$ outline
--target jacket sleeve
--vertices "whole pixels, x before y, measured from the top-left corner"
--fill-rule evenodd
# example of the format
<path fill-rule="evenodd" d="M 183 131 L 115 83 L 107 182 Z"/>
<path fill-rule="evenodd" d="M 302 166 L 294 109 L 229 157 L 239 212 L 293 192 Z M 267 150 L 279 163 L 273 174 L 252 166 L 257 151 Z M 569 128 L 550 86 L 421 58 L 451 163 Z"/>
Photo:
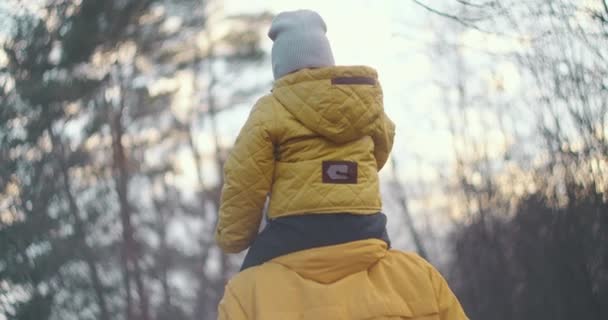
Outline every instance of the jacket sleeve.
<path fill-rule="evenodd" d="M 392 149 L 395 132 L 395 125 L 385 113 L 383 113 L 380 119 L 376 129 L 372 136 L 374 143 L 374 155 L 376 159 L 378 172 L 383 168 L 383 167 L 387 161 L 390 153 Z"/>
<path fill-rule="evenodd" d="M 229 286 L 227 286 L 225 290 L 224 295 L 221 300 L 218 307 L 218 320 L 249 320 L 245 310 L 236 296 L 234 295 Z"/>
<path fill-rule="evenodd" d="M 439 272 L 429 263 L 425 261 L 426 264 L 429 271 L 429 275 L 436 297 L 439 310 L 439 319 L 442 320 L 469 320 L 468 319 L 463 309 L 454 293 L 450 289 L 447 282 Z"/>
<path fill-rule="evenodd" d="M 240 132 L 224 166 L 224 183 L 221 195 L 218 224 L 215 233 L 215 239 L 221 249 L 229 253 L 236 253 L 244 250 L 249 246 L 257 234 L 263 213 L 263 208 L 267 195 L 270 191 L 274 169 L 274 150 L 269 128 L 272 123 L 272 110 L 260 100 L 252 110 L 247 121 Z"/>

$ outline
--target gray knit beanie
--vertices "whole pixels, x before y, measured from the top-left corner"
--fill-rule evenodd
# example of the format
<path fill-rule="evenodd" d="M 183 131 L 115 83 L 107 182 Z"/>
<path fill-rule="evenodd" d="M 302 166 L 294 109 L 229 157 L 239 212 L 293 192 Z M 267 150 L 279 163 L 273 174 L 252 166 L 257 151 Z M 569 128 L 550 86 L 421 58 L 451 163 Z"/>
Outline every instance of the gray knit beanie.
<path fill-rule="evenodd" d="M 318 13 L 308 10 L 299 10 L 297 11 L 283 12 L 277 15 L 273 20 L 268 36 L 274 41 L 271 55 L 273 72 L 275 80 L 300 69 L 326 67 L 335 65 L 333 56 L 329 42 L 325 34 L 327 30 L 326 24 Z"/>

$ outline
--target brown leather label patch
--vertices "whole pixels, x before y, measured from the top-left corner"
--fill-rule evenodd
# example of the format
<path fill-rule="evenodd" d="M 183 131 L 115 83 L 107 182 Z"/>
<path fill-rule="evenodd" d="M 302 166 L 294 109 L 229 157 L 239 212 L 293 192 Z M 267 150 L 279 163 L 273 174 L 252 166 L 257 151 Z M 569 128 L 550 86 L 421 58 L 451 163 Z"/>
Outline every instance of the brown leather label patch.
<path fill-rule="evenodd" d="M 322 165 L 322 169 L 323 183 L 334 184 L 356 184 L 358 175 L 358 166 L 356 162 L 346 161 L 323 161 Z"/>
<path fill-rule="evenodd" d="M 376 79 L 368 77 L 336 77 L 331 80 L 332 85 L 376 85 L 377 83 Z"/>

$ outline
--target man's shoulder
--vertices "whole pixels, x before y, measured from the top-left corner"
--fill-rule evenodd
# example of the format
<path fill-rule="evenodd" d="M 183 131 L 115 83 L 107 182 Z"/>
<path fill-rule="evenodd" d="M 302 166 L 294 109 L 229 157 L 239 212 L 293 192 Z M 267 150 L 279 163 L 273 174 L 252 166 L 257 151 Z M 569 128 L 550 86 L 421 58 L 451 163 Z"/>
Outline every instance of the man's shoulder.
<path fill-rule="evenodd" d="M 385 271 L 391 273 L 392 275 L 400 278 L 407 277 L 411 279 L 415 282 L 425 282 L 429 281 L 431 276 L 436 270 L 428 261 L 416 253 L 397 250 L 392 249 L 388 253 L 381 262 L 380 265 Z"/>
<path fill-rule="evenodd" d="M 230 279 L 228 283 L 228 287 L 230 287 L 241 292 L 244 290 L 251 289 L 255 286 L 255 283 L 260 281 L 265 282 L 273 279 L 270 278 L 277 276 L 277 272 L 282 272 L 278 269 L 286 269 L 280 265 L 273 263 L 265 263 L 257 266 L 250 267 L 240 272 L 235 275 Z"/>
<path fill-rule="evenodd" d="M 388 253 L 387 258 L 402 262 L 413 266 L 414 267 L 426 268 L 428 265 L 430 263 L 418 254 L 414 252 L 397 250 L 392 248 Z"/>

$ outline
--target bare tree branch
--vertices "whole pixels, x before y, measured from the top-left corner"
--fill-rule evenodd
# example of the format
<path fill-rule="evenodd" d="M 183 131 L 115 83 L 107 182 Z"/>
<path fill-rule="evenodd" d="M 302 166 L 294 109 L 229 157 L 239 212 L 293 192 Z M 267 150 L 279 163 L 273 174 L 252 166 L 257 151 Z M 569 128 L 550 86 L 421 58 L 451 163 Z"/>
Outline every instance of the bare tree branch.
<path fill-rule="evenodd" d="M 494 3 L 494 1 L 490 1 L 481 3 L 475 3 L 464 0 L 455 0 L 459 3 L 468 6 L 479 8 L 488 7 L 493 5 Z"/>
<path fill-rule="evenodd" d="M 470 27 L 472 26 L 471 23 L 476 21 L 483 20 L 482 18 L 467 18 L 461 17 L 444 12 L 441 11 L 431 7 L 417 0 L 412 0 L 413 2 L 427 10 L 435 14 L 445 17 L 449 18 Z"/>
<path fill-rule="evenodd" d="M 438 10 L 427 5 L 423 3 L 418 0 L 411 0 L 416 4 L 430 12 L 438 15 L 452 20 L 468 28 L 470 28 L 486 34 L 492 34 L 516 39 L 520 39 L 523 37 L 516 35 L 512 35 L 497 31 L 492 31 L 484 29 L 474 23 L 487 19 L 487 17 L 479 18 L 465 18 L 454 15 Z"/>

